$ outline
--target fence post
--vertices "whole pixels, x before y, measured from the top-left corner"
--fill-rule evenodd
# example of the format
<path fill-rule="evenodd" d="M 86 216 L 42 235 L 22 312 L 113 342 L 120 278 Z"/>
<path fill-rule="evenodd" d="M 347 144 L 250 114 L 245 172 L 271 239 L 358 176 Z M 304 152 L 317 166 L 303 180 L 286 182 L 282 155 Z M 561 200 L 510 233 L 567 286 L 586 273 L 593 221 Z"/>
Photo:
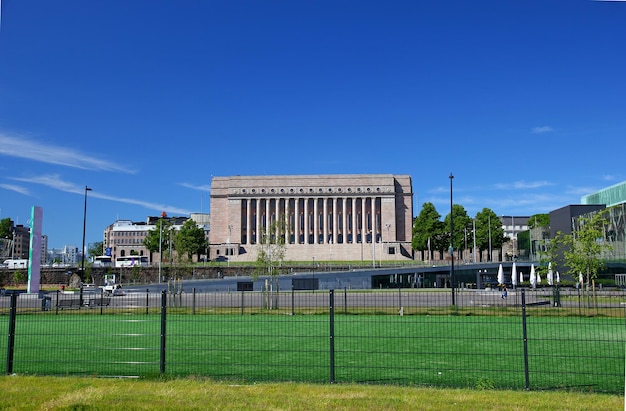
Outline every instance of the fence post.
<path fill-rule="evenodd" d="M 196 312 L 196 289 L 194 286 L 193 291 L 193 296 L 192 307 L 193 307 L 192 311 L 195 316 Z"/>
<path fill-rule="evenodd" d="M 167 302 L 167 290 L 163 290 L 161 296 L 161 326 L 160 349 L 160 373 L 163 374 L 165 373 L 166 349 L 166 324 Z"/>
<path fill-rule="evenodd" d="M 100 315 L 103 315 L 103 305 L 104 297 L 104 293 L 103 290 L 100 294 Z M 97 299 L 97 295 L 95 298 Z"/>
<path fill-rule="evenodd" d="M 293 317 L 295 314 L 295 301 L 294 286 L 292 281 L 291 290 L 291 309 L 292 307 L 291 313 Z"/>
<path fill-rule="evenodd" d="M 244 311 L 245 303 L 244 298 L 245 292 L 242 288 L 241 295 L 241 314 L 244 315 Z"/>
<path fill-rule="evenodd" d="M 525 386 L 525 390 L 530 390 L 529 379 L 528 351 L 527 325 L 526 320 L 526 299 L 525 290 L 522 290 L 521 294 L 522 310 L 522 317 L 523 337 L 524 359 Z"/>
<path fill-rule="evenodd" d="M 344 314 L 347 314 L 347 289 L 348 288 L 344 287 Z"/>
<path fill-rule="evenodd" d="M 330 331 L 329 329 L 330 337 L 330 383 L 335 383 L 335 366 L 334 362 L 335 358 L 334 347 L 334 291 L 332 288 L 329 292 L 329 302 L 330 316 L 329 320 Z"/>
<path fill-rule="evenodd" d="M 8 341 L 7 348 L 6 371 L 7 375 L 13 374 L 14 345 L 16 324 L 17 298 L 18 294 L 14 293 L 11 295 L 9 325 Z"/>
<path fill-rule="evenodd" d="M 149 313 L 149 289 L 146 289 L 146 315 L 150 314 Z"/>

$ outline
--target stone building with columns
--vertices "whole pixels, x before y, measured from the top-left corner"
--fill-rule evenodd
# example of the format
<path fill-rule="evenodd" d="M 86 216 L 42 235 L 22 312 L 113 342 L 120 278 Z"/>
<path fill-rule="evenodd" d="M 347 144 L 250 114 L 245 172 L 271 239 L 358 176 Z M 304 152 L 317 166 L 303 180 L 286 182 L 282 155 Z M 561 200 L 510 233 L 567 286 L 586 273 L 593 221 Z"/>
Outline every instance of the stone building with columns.
<path fill-rule="evenodd" d="M 407 175 L 375 174 L 359 174 L 355 175 L 310 175 L 213 177 L 211 186 L 210 209 L 210 258 L 232 261 L 253 261 L 257 259 L 258 243 L 269 226 L 282 220 L 286 228 L 283 234 L 287 261 L 373 261 L 393 261 L 413 259 L 411 245 L 413 210 L 413 197 L 411 177 Z"/>

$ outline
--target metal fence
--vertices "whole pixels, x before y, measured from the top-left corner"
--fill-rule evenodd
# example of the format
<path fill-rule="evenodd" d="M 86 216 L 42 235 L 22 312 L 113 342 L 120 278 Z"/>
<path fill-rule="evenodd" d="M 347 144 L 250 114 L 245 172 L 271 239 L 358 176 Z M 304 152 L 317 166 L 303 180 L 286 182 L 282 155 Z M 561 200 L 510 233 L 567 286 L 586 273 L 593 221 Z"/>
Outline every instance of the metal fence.
<path fill-rule="evenodd" d="M 246 381 L 353 382 L 406 384 L 457 387 L 530 389 L 575 389 L 617 393 L 624 390 L 626 327 L 626 294 L 622 291 L 566 289 L 510 289 L 505 299 L 497 290 L 460 290 L 455 293 L 455 305 L 451 305 L 451 290 L 404 289 L 367 291 L 334 290 L 310 291 L 195 293 L 162 293 L 138 292 L 109 297 L 101 294 L 14 295 L 0 298 L 0 344 L 0 354 L 4 373 L 109 376 L 200 375 L 213 378 Z"/>

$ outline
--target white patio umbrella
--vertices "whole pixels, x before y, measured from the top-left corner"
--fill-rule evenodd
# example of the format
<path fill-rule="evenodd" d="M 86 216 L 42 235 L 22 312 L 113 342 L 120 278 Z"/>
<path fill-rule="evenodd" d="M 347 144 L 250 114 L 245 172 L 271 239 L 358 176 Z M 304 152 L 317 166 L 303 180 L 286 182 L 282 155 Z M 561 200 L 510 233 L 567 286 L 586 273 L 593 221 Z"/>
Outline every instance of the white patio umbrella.
<path fill-rule="evenodd" d="M 535 288 L 537 283 L 537 276 L 536 276 L 534 264 L 532 264 L 531 267 L 530 276 L 530 280 L 529 280 L 532 287 Z"/>
<path fill-rule="evenodd" d="M 519 280 L 520 284 L 524 282 L 524 279 L 523 272 L 520 271 L 519 276 Z"/>
<path fill-rule="evenodd" d="M 540 275 L 538 272 L 536 275 L 536 282 L 538 285 L 541 284 L 542 280 Z"/>
<path fill-rule="evenodd" d="M 516 263 L 514 262 L 512 266 L 511 280 L 512 284 L 515 287 L 517 285 L 518 281 L 517 274 Z"/>
<path fill-rule="evenodd" d="M 501 263 L 499 266 L 497 277 L 498 284 L 504 284 L 505 278 L 504 280 L 504 276 L 503 267 Z"/>
<path fill-rule="evenodd" d="M 584 283 L 584 279 L 582 273 L 579 273 L 579 283 L 582 285 Z"/>
<path fill-rule="evenodd" d="M 553 273 L 551 261 L 548 266 L 547 280 L 548 284 L 548 285 L 552 286 L 553 284 Z"/>
<path fill-rule="evenodd" d="M 560 276 L 559 271 L 556 271 L 556 282 L 557 284 L 560 283 Z"/>

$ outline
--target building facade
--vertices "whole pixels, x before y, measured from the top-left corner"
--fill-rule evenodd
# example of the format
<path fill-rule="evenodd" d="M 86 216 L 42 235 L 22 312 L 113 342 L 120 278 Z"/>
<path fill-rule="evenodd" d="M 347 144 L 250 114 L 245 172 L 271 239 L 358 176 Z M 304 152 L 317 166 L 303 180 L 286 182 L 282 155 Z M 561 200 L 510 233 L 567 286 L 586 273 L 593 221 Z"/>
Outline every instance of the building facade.
<path fill-rule="evenodd" d="M 611 207 L 626 202 L 626 181 L 619 183 L 582 197 L 580 202 L 585 205 L 604 205 L 607 207 Z"/>
<path fill-rule="evenodd" d="M 159 230 L 159 222 L 161 218 L 169 222 L 173 230 L 179 230 L 185 222 L 190 218 L 196 222 L 198 226 L 203 228 L 206 237 L 208 238 L 208 224 L 209 218 L 208 214 L 198 213 L 192 213 L 190 217 L 148 216 L 146 222 L 134 222 L 130 220 L 117 220 L 106 228 L 104 232 L 103 245 L 103 253 L 111 256 L 114 263 L 119 257 L 134 256 L 132 255 L 149 257 L 149 261 L 152 265 L 161 259 L 158 252 L 151 253 L 144 244 L 144 240 L 151 230 Z M 169 254 L 169 250 L 161 250 L 164 255 Z M 175 255 L 175 249 L 172 254 Z"/>
<path fill-rule="evenodd" d="M 520 247 L 518 240 L 518 235 L 520 232 L 528 230 L 528 221 L 530 217 L 526 216 L 504 216 L 500 217 L 503 230 L 504 230 L 504 236 L 510 240 L 503 244 L 502 252 L 507 260 L 514 259 L 518 259 L 520 248 L 525 248 L 524 246 Z"/>
<path fill-rule="evenodd" d="M 281 221 L 284 225 L 285 261 L 344 260 L 404 260 L 412 258 L 411 248 L 413 197 L 411 177 L 407 175 L 376 174 L 371 175 L 238 176 L 224 177 L 213 177 L 211 186 L 210 259 L 227 259 L 231 261 L 254 261 L 257 256 L 258 245 L 269 228 Z"/>

